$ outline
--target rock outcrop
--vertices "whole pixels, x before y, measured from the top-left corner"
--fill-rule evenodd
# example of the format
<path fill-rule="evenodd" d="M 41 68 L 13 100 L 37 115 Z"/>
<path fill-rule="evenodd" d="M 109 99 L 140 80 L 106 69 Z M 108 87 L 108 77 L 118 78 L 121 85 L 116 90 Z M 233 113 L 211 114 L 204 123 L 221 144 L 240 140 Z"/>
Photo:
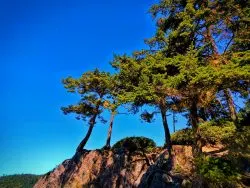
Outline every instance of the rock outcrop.
<path fill-rule="evenodd" d="M 105 150 L 98 150 L 88 151 L 86 150 L 80 153 L 76 153 L 72 158 L 73 159 L 66 160 L 52 171 L 46 174 L 35 184 L 34 188 L 58 188 L 62 187 L 67 188 L 90 187 L 95 188 L 103 187 L 106 188 L 129 187 L 139 187 L 143 188 L 156 187 L 179 187 L 185 177 L 189 177 L 190 169 L 192 169 L 192 160 L 191 147 L 185 146 L 174 146 L 174 152 L 172 164 L 169 164 L 168 155 L 167 151 L 156 147 L 152 152 L 145 154 L 138 152 L 129 153 L 128 151 L 122 150 L 116 152 Z"/>

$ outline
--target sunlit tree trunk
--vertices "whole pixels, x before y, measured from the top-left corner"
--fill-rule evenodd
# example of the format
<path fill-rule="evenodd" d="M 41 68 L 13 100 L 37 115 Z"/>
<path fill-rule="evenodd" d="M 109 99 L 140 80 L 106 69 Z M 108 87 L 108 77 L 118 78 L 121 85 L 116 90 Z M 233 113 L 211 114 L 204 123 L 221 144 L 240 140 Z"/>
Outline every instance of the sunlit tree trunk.
<path fill-rule="evenodd" d="M 112 131 L 113 125 L 115 114 L 114 110 L 113 112 L 112 110 L 111 115 L 110 122 L 108 132 L 106 143 L 106 144 L 104 148 L 106 149 L 110 149 L 111 145 L 110 146 Z"/>
<path fill-rule="evenodd" d="M 167 109 L 165 99 L 163 103 L 161 103 L 160 108 L 162 119 L 163 126 L 164 128 L 165 138 L 165 142 L 164 147 L 166 147 L 168 152 L 168 158 L 166 162 L 168 163 L 166 163 L 167 165 L 167 169 L 170 171 L 172 169 L 173 165 L 172 146 L 171 140 L 170 133 L 168 125 L 166 113 L 167 113 Z"/>
<path fill-rule="evenodd" d="M 190 118 L 192 126 L 194 138 L 193 153 L 194 156 L 199 156 L 202 152 L 202 142 L 200 133 L 200 129 L 198 123 L 197 105 L 197 101 L 194 99 L 193 98 L 192 104 L 190 110 Z"/>
<path fill-rule="evenodd" d="M 168 151 L 170 156 L 171 156 L 172 145 L 171 140 L 170 133 L 168 125 L 166 113 L 167 113 L 167 108 L 165 102 L 162 102 L 160 106 L 161 115 L 162 119 L 163 127 L 164 127 L 165 139 L 165 147 L 166 147 Z"/>
<path fill-rule="evenodd" d="M 95 122 L 97 115 L 96 113 L 95 115 L 93 115 L 89 122 L 89 128 L 87 133 L 83 140 L 81 141 L 76 150 L 76 152 L 81 152 L 85 146 L 87 142 L 88 141 L 93 129 L 93 128 L 95 124 Z"/>
<path fill-rule="evenodd" d="M 225 89 L 224 92 L 225 97 L 227 102 L 227 104 L 229 111 L 230 116 L 232 120 L 235 124 L 237 124 L 238 118 L 237 119 L 237 114 L 234 104 L 233 99 L 232 97 L 229 89 Z"/>

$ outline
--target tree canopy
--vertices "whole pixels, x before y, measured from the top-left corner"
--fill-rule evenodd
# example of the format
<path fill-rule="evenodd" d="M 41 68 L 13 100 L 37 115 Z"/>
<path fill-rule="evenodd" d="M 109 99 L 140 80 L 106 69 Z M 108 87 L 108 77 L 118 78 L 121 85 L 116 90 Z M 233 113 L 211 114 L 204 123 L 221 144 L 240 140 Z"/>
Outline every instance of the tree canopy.
<path fill-rule="evenodd" d="M 80 101 L 74 105 L 70 105 L 66 107 L 62 107 L 64 114 L 75 113 L 77 119 L 82 119 L 88 121 L 89 125 L 89 129 L 85 137 L 79 145 L 76 151 L 81 151 L 87 142 L 91 134 L 97 118 L 98 118 L 103 122 L 105 121 L 101 115 L 103 111 L 107 105 L 107 99 L 111 98 L 109 89 L 110 87 L 110 73 L 102 72 L 97 69 L 92 72 L 87 72 L 82 75 L 79 79 L 75 79 L 71 77 L 69 77 L 63 80 L 63 83 L 68 92 L 77 93 L 80 97 Z"/>

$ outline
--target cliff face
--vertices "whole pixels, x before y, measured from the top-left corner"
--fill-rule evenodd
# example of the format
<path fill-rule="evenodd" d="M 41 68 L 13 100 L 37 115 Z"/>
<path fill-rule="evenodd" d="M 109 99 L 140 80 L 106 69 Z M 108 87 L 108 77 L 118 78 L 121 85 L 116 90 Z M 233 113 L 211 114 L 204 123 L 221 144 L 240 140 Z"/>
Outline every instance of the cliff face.
<path fill-rule="evenodd" d="M 56 168 L 42 177 L 34 186 L 36 188 L 57 188 L 62 187 L 67 188 L 90 187 L 103 187 L 107 188 L 126 187 L 140 187 L 144 188 L 149 187 L 179 187 L 182 182 L 183 178 L 188 177 L 192 166 L 191 147 L 183 146 L 175 146 L 174 150 L 173 169 L 168 161 L 167 151 L 159 148 L 149 153 L 145 154 L 138 152 L 128 153 L 130 152 L 122 150 L 118 152 L 96 150 L 92 151 L 85 151 L 75 154 L 72 159 L 66 160 Z M 181 171 L 181 176 L 179 175 Z"/>

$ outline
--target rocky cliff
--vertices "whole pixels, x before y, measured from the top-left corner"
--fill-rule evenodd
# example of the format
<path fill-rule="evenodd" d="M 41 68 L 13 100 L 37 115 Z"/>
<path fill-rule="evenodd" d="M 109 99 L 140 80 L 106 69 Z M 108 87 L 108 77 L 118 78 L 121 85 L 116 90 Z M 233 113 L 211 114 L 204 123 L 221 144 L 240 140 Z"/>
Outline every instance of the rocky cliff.
<path fill-rule="evenodd" d="M 168 154 L 166 150 L 158 148 L 153 149 L 152 151 L 147 153 L 135 152 L 131 153 L 125 150 L 116 151 L 116 152 L 105 150 L 97 150 L 89 151 L 85 150 L 81 153 L 77 153 L 70 159 L 65 161 L 53 170 L 41 177 L 34 187 L 37 188 L 57 188 L 62 187 L 67 188 L 90 187 L 105 187 L 109 188 L 124 187 L 179 187 L 181 183 L 185 183 L 184 179 L 190 175 L 192 167 L 191 147 L 183 146 L 174 146 L 174 158 L 171 166 L 168 162 Z"/>

